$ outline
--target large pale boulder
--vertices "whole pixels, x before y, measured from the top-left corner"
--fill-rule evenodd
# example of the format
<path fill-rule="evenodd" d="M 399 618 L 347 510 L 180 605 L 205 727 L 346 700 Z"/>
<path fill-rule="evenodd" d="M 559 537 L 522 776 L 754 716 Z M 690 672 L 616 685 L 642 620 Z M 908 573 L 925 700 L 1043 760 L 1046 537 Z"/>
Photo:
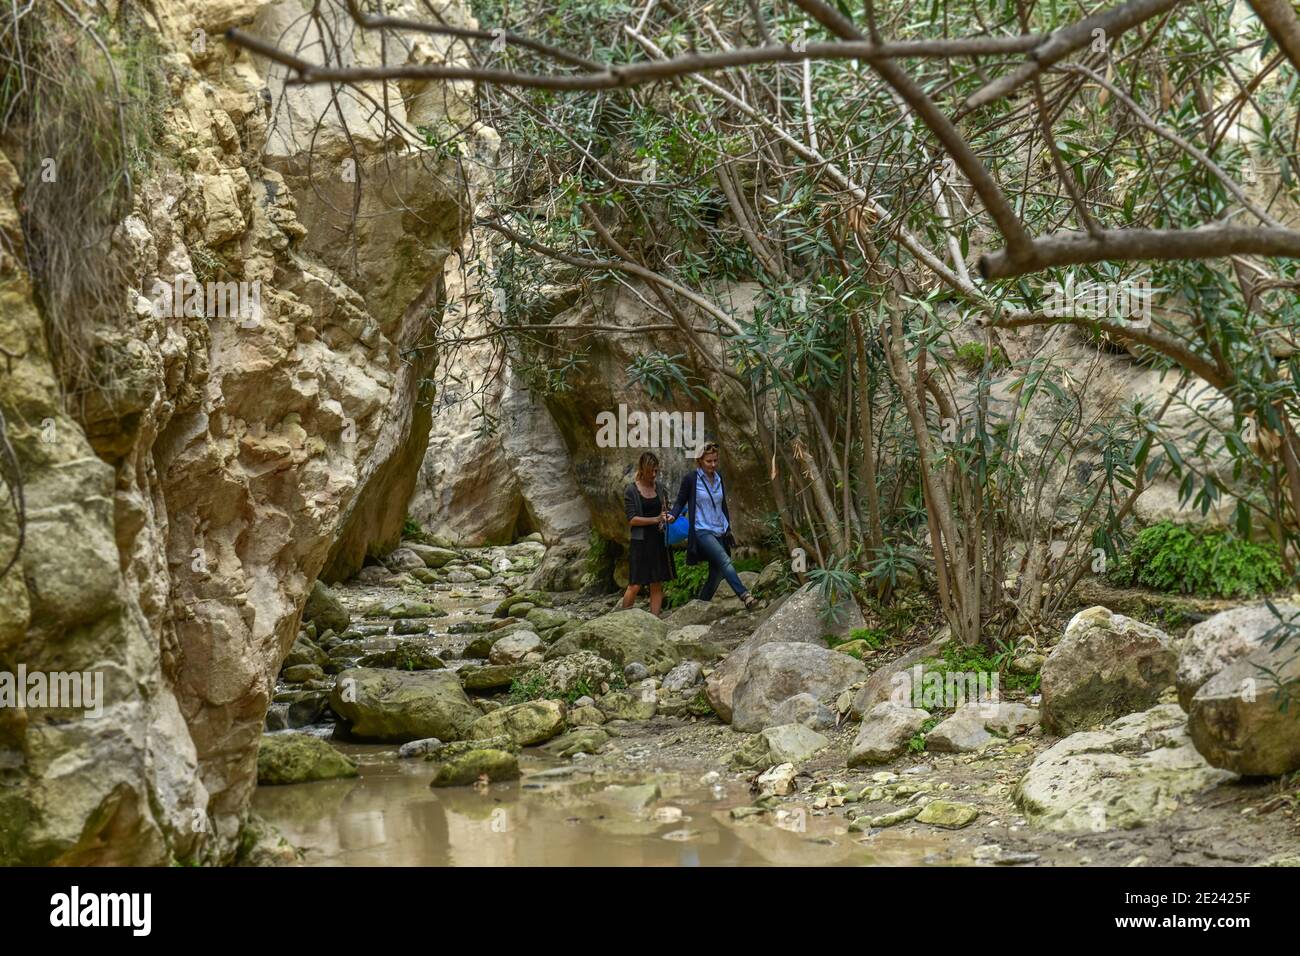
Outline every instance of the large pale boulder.
<path fill-rule="evenodd" d="M 706 679 L 706 696 L 715 713 L 724 721 L 732 721 L 734 690 L 747 671 L 751 657 L 757 649 L 772 643 L 800 643 L 823 647 L 825 634 L 842 635 L 866 625 L 853 599 L 842 600 L 836 607 L 837 617 L 830 617 L 827 601 L 813 584 L 808 584 L 781 601 L 760 624 L 749 638 L 732 651 Z M 682 626 L 675 617 L 672 623 L 673 628 Z"/>
<path fill-rule="evenodd" d="M 1069 623 L 1061 640 L 1050 652 L 1041 669 L 1041 718 L 1045 729 L 1062 737 L 1154 705 L 1164 690 L 1173 684 L 1177 658 L 1175 642 L 1163 631 L 1097 606 L 1079 612 Z"/>
<path fill-rule="evenodd" d="M 341 754 L 325 741 L 309 734 L 297 733 L 265 734 L 261 739 L 257 761 L 258 785 L 281 785 L 353 777 L 358 775 L 355 762 Z"/>
<path fill-rule="evenodd" d="M 1193 697 L 1202 685 L 1220 671 L 1258 650 L 1270 647 L 1293 626 L 1300 632 L 1300 606 L 1287 603 L 1275 603 L 1276 615 L 1263 603 L 1230 609 L 1192 626 L 1181 644 L 1176 673 L 1176 684 L 1181 705 L 1190 712 Z"/>
<path fill-rule="evenodd" d="M 1095 831 L 1129 829 L 1150 823 L 1172 814 L 1185 800 L 1205 790 L 1236 778 L 1233 773 L 1210 766 L 1195 748 L 1188 733 L 1186 716 L 1177 704 L 1166 704 L 1119 718 L 1100 730 L 1076 733 L 1066 737 L 1036 759 L 1018 785 L 1015 798 L 1032 826 L 1055 831 Z"/>
<path fill-rule="evenodd" d="M 1026 731 L 1039 723 L 1039 709 L 1014 702 L 993 702 L 980 701 L 963 704 L 951 716 L 937 725 L 926 734 L 926 751 L 956 753 L 974 751 L 995 739 L 994 732 L 1003 739 Z"/>
<path fill-rule="evenodd" d="M 529 746 L 541 743 L 555 736 L 564 729 L 566 709 L 564 704 L 557 700 L 536 700 L 505 707 L 491 712 L 478 719 L 471 728 L 470 737 L 477 740 L 506 735 L 520 746 Z"/>
<path fill-rule="evenodd" d="M 343 731 L 359 739 L 389 742 L 404 742 L 432 737 L 445 741 L 459 740 L 466 737 L 481 713 L 467 697 L 457 676 L 449 671 L 439 670 L 404 671 L 358 668 L 343 672 L 338 677 L 329 703 L 341 719 Z"/>
<path fill-rule="evenodd" d="M 633 608 L 612 612 L 583 623 L 560 638 L 546 652 L 546 659 L 550 660 L 582 650 L 590 650 L 621 668 L 635 662 L 643 664 L 652 671 L 661 670 L 665 673 L 680 661 L 680 653 L 674 644 L 667 639 L 669 627 L 664 621 L 642 609 Z"/>
<path fill-rule="evenodd" d="M 1300 637 L 1294 637 L 1275 650 L 1271 643 L 1228 665 L 1200 686 L 1190 702 L 1189 729 L 1194 745 L 1210 764 L 1246 776 L 1279 776 L 1300 769 L 1300 711 L 1295 694 L 1300 685 Z"/>
<path fill-rule="evenodd" d="M 614 664 L 592 651 L 579 651 L 572 654 L 544 661 L 538 668 L 538 679 L 542 695 L 564 697 L 580 693 L 594 696 L 602 693 L 601 686 L 613 680 L 618 672 Z"/>
<path fill-rule="evenodd" d="M 852 767 L 885 763 L 897 758 L 907 751 L 909 743 L 931 716 L 923 709 L 907 707 L 890 701 L 885 701 L 873 707 L 863 718 L 848 757 L 848 766 Z"/>
<path fill-rule="evenodd" d="M 743 675 L 737 683 L 732 696 L 731 722 L 734 729 L 744 732 L 756 732 L 775 724 L 783 704 L 797 695 L 807 694 L 819 699 L 834 697 L 854 682 L 866 676 L 866 671 L 861 662 L 811 643 L 764 643 L 751 652 Z"/>

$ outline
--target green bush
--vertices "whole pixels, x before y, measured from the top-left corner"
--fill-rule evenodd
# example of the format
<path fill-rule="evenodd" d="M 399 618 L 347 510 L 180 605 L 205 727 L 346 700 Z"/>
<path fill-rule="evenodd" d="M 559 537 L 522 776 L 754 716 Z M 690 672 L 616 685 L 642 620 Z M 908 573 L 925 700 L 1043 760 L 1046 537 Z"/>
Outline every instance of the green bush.
<path fill-rule="evenodd" d="M 958 363 L 967 370 L 974 373 L 982 370 L 989 353 L 984 343 L 978 342 L 969 342 L 958 347 L 955 354 Z M 991 355 L 991 366 L 993 370 L 999 370 L 1007 367 L 1008 363 L 1005 354 L 999 349 L 994 349 Z"/>
<path fill-rule="evenodd" d="M 665 592 L 664 606 L 671 609 L 683 605 L 696 597 L 708 577 L 709 565 L 703 561 L 690 567 L 686 563 L 685 548 L 671 550 L 676 572 L 675 580 L 665 582 Z M 763 561 L 758 558 L 733 560 L 733 564 L 738 572 L 745 571 L 762 571 Z M 730 589 L 723 581 L 718 587 Z"/>
<path fill-rule="evenodd" d="M 1124 585 L 1138 584 L 1156 590 L 1208 597 L 1243 598 L 1274 590 L 1283 585 L 1286 579 L 1276 550 L 1272 545 L 1252 543 L 1224 531 L 1197 530 L 1165 521 L 1144 529 L 1135 538 L 1132 545 L 1107 576 L 1114 584 Z"/>

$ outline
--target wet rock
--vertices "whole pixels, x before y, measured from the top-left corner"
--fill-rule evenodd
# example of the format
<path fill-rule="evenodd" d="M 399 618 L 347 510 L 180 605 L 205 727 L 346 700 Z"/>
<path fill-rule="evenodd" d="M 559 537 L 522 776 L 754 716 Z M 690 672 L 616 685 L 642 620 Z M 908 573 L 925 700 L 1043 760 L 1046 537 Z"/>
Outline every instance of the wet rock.
<path fill-rule="evenodd" d="M 504 707 L 480 718 L 471 726 L 470 739 L 482 739 L 505 735 L 521 746 L 531 746 L 548 740 L 560 733 L 565 727 L 565 705 L 559 700 L 537 700 Z"/>
<path fill-rule="evenodd" d="M 434 776 L 431 787 L 461 786 L 472 784 L 483 778 L 493 782 L 516 779 L 520 776 L 517 757 L 513 753 L 492 749 L 474 749 L 434 763 Z"/>
<path fill-rule="evenodd" d="M 672 669 L 664 678 L 661 685 L 664 690 L 674 693 L 678 693 L 696 685 L 700 682 L 702 674 L 702 665 L 697 661 L 690 660 L 682 662 Z"/>
<path fill-rule="evenodd" d="M 358 776 L 358 772 L 354 763 L 323 740 L 310 734 L 288 733 L 263 735 L 257 754 L 257 781 L 259 785 L 281 785 Z"/>
<path fill-rule="evenodd" d="M 1245 776 L 1280 776 L 1300 769 L 1300 707 L 1295 706 L 1295 689 L 1300 686 L 1300 638 L 1293 638 L 1275 650 L 1271 642 L 1222 669 L 1201 685 L 1192 698 L 1189 715 L 1189 731 L 1196 748 L 1209 764 Z"/>
<path fill-rule="evenodd" d="M 529 654 L 544 650 L 545 645 L 537 634 L 527 630 L 519 630 L 506 635 L 492 644 L 488 657 L 491 663 L 501 665 L 521 663 Z"/>
<path fill-rule="evenodd" d="M 316 664 L 299 664 L 283 668 L 281 676 L 284 680 L 291 683 L 303 683 L 307 681 L 323 679 L 325 675 L 323 668 Z"/>
<path fill-rule="evenodd" d="M 419 620 L 399 620 L 393 623 L 392 632 L 395 636 L 426 636 L 429 632 L 429 627 L 427 623 Z"/>
<path fill-rule="evenodd" d="M 442 669 L 446 666 L 443 660 L 429 648 L 417 642 L 403 641 L 392 648 L 369 653 L 360 658 L 359 665 L 365 668 L 389 668 L 409 671 Z"/>
<path fill-rule="evenodd" d="M 455 741 L 465 737 L 480 714 L 467 697 L 457 676 L 446 670 L 402 671 L 382 669 L 361 668 L 346 671 L 339 675 L 329 704 L 342 720 L 341 730 L 357 738 L 389 742 L 402 742 L 429 737 Z"/>
<path fill-rule="evenodd" d="M 809 584 L 785 598 L 766 618 L 750 637 L 728 655 L 706 680 L 706 691 L 710 704 L 721 719 L 731 723 L 735 689 L 745 674 L 751 657 L 760 647 L 775 643 L 787 644 L 798 643 L 824 648 L 823 635 L 828 633 L 841 635 L 856 627 L 865 626 L 861 613 L 852 599 L 837 604 L 838 622 L 828 623 L 826 602 L 814 585 Z M 673 625 L 679 626 L 674 614 Z"/>
<path fill-rule="evenodd" d="M 1063 638 L 1049 654 L 1041 670 L 1042 720 L 1045 730 L 1063 737 L 1135 711 L 1142 711 L 1156 704 L 1162 691 L 1174 682 L 1177 655 L 1172 639 L 1163 631 L 1098 606 L 1077 613 L 1067 626 Z"/>
<path fill-rule="evenodd" d="M 909 805 L 896 810 L 877 815 L 865 815 L 857 817 L 852 821 L 849 827 L 850 832 L 862 832 L 872 829 L 887 828 L 912 819 L 918 816 L 922 810 L 921 806 Z"/>
<path fill-rule="evenodd" d="M 991 730 L 1004 737 L 1022 733 L 1039 722 L 1038 709 L 1015 703 L 995 703 L 982 701 L 964 704 L 951 716 L 926 733 L 926 750 L 933 752 L 958 753 L 976 751 L 995 738 Z"/>
<path fill-rule="evenodd" d="M 809 694 L 815 698 L 834 697 L 852 683 L 867 676 L 861 662 L 810 643 L 789 643 L 777 642 L 758 645 L 748 654 L 745 667 L 731 694 L 731 723 L 736 730 L 753 733 L 773 724 L 779 707 L 787 700 L 799 694 Z M 711 688 L 722 696 L 723 683 L 714 682 L 712 674 L 706 684 L 706 692 Z M 709 692 L 709 699 L 717 711 L 714 694 Z"/>
<path fill-rule="evenodd" d="M 462 667 L 456 672 L 466 690 L 483 691 L 510 687 L 513 682 L 522 679 L 537 668 L 533 664 L 514 664 L 512 665 L 488 665 L 484 666 L 470 665 Z"/>
<path fill-rule="evenodd" d="M 635 608 L 613 612 L 583 623 L 556 641 L 546 652 L 547 660 L 569 655 L 581 650 L 593 651 L 621 669 L 634 662 L 640 662 L 652 671 L 667 670 L 680 661 L 680 654 L 676 647 L 667 640 L 668 627 L 662 620 L 644 610 Z"/>
<path fill-rule="evenodd" d="M 609 739 L 609 735 L 596 727 L 582 727 L 554 739 L 543 748 L 562 757 L 570 758 L 580 753 L 597 754 Z"/>
<path fill-rule="evenodd" d="M 553 602 L 545 592 L 537 591 L 522 591 L 501 600 L 492 612 L 495 617 L 501 617 L 514 616 L 521 617 L 530 610 L 540 607 L 550 607 Z M 526 603 L 532 607 L 521 613 L 514 612 L 517 606 Z"/>
<path fill-rule="evenodd" d="M 539 633 L 567 624 L 574 619 L 565 612 L 543 607 L 534 607 L 527 612 L 526 619 Z"/>
<path fill-rule="evenodd" d="M 1214 675 L 1256 651 L 1270 647 L 1285 631 L 1285 623 L 1300 615 L 1300 606 L 1284 603 L 1274 603 L 1281 617 L 1275 616 L 1264 603 L 1230 609 L 1215 615 L 1193 626 L 1188 632 L 1180 648 L 1175 678 L 1180 704 L 1190 712 L 1194 695 Z"/>
<path fill-rule="evenodd" d="M 885 763 L 902 755 L 907 750 L 909 742 L 921 729 L 930 716 L 927 711 L 906 707 L 887 700 L 875 706 L 865 715 L 851 748 L 847 763 L 851 767 Z"/>
<path fill-rule="evenodd" d="M 823 730 L 834 726 L 836 721 L 834 713 L 812 695 L 807 693 L 800 693 L 789 698 L 776 707 L 773 713 L 773 721 L 778 724 L 800 724 L 814 730 Z"/>
<path fill-rule="evenodd" d="M 339 632 L 346 630 L 350 623 L 350 615 L 333 591 L 321 581 L 316 581 L 304 606 L 302 622 L 314 624 L 321 635 L 328 630 Z"/>
<path fill-rule="evenodd" d="M 402 744 L 398 751 L 399 759 L 412 759 L 434 754 L 441 750 L 445 744 L 437 738 L 425 738 L 420 740 L 412 741 Z"/>
<path fill-rule="evenodd" d="M 381 615 L 393 619 L 425 619 L 443 617 L 447 615 L 446 611 L 431 604 L 411 601 L 405 601 L 387 606 L 382 610 Z M 371 616 L 368 612 L 367 616 Z"/>
<path fill-rule="evenodd" d="M 1184 798 L 1236 778 L 1231 772 L 1211 767 L 1195 749 L 1187 729 L 1187 717 L 1177 704 L 1165 704 L 1115 720 L 1100 731 L 1076 733 L 1064 739 L 1038 757 L 1020 781 L 1014 797 L 1032 826 L 1053 831 L 1099 831 L 1140 827 L 1173 813 Z"/>
<path fill-rule="evenodd" d="M 948 829 L 960 829 L 972 823 L 979 815 L 978 809 L 969 804 L 943 800 L 931 800 L 915 818 L 916 822 Z"/>
<path fill-rule="evenodd" d="M 323 666 L 329 661 L 329 655 L 315 643 L 304 635 L 300 634 L 295 640 L 286 656 L 282 666 L 286 668 L 301 665 L 312 665 Z"/>
<path fill-rule="evenodd" d="M 611 785 L 593 795 L 595 801 L 629 812 L 637 812 L 643 810 L 660 797 L 660 789 L 656 783 L 636 785 Z"/>
<path fill-rule="evenodd" d="M 950 638 L 948 629 L 944 628 L 935 639 L 902 655 L 893 661 L 874 670 L 863 686 L 852 699 L 850 714 L 856 718 L 860 718 L 878 704 L 888 701 L 896 688 L 895 676 L 912 668 L 923 660 L 940 657 Z"/>

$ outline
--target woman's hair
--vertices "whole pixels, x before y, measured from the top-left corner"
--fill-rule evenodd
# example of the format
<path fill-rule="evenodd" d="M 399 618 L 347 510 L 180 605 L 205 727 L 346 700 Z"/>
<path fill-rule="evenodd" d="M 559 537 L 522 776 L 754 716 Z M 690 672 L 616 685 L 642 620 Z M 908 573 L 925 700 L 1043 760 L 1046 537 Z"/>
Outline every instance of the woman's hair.
<path fill-rule="evenodd" d="M 710 453 L 720 453 L 720 444 L 715 441 L 708 441 L 703 445 L 698 457 L 703 457 Z"/>
<path fill-rule="evenodd" d="M 652 453 L 647 451 L 642 453 L 638 461 L 635 477 L 637 481 L 644 480 L 647 475 L 648 469 L 659 466 L 659 459 Z"/>

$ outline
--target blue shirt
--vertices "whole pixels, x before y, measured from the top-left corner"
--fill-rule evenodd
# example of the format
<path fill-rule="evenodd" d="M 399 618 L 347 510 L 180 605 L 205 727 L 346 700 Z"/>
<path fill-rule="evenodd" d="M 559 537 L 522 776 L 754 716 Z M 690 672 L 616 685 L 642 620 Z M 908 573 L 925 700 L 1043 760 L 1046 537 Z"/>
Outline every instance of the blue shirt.
<path fill-rule="evenodd" d="M 708 531 L 720 536 L 729 530 L 729 522 L 722 510 L 723 496 L 721 474 L 715 471 L 713 483 L 709 482 L 701 469 L 697 469 L 695 493 L 695 527 L 697 531 Z"/>

